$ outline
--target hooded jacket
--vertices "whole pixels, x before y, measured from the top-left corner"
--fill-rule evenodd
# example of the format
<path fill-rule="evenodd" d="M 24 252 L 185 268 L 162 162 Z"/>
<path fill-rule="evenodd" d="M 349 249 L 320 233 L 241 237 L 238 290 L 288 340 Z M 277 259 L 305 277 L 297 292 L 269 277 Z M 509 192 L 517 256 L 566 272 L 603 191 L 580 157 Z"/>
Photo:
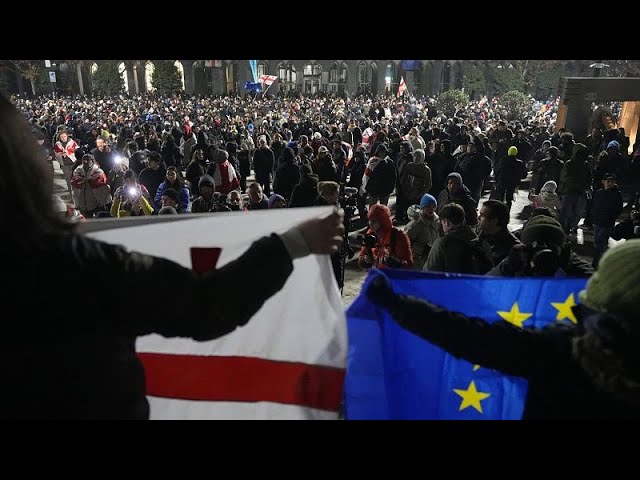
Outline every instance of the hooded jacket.
<path fill-rule="evenodd" d="M 587 160 L 589 153 L 587 148 L 584 144 L 578 143 L 573 145 L 573 150 L 571 159 L 566 162 L 560 174 L 559 190 L 561 194 L 584 194 L 586 190 L 591 183 L 591 170 Z"/>
<path fill-rule="evenodd" d="M 439 194 L 437 199 L 438 209 L 437 213 L 440 214 L 445 205 L 452 203 L 460 204 L 465 211 L 465 220 L 467 225 L 474 226 L 478 223 L 477 203 L 473 198 L 469 189 L 463 184 L 461 174 L 453 172 L 447 178 L 453 176 L 457 178 L 461 187 L 456 192 L 452 193 L 445 187 Z"/>
<path fill-rule="evenodd" d="M 387 206 L 379 204 L 374 204 L 369 209 L 368 216 L 369 220 L 375 220 L 380 224 L 380 229 L 375 233 L 370 227 L 367 231 L 367 235 L 374 234 L 377 238 L 376 245 L 370 250 L 373 255 L 373 267 L 378 268 L 398 268 L 398 265 L 391 265 L 387 262 L 386 257 L 391 257 L 400 262 L 402 267 L 413 268 L 413 257 L 410 240 L 406 232 L 393 227 L 390 212 Z M 359 257 L 359 263 L 362 268 L 367 266 L 362 260 L 365 255 L 368 255 L 369 249 L 364 245 L 361 249 Z M 395 240 L 393 243 L 391 236 L 395 229 Z"/>
<path fill-rule="evenodd" d="M 415 268 L 421 271 L 426 261 L 430 250 L 435 241 L 439 238 L 442 233 L 439 218 L 435 213 L 432 218 L 425 217 L 421 214 L 418 214 L 418 218 L 412 220 L 406 225 L 405 230 L 410 240 L 414 258 Z"/>

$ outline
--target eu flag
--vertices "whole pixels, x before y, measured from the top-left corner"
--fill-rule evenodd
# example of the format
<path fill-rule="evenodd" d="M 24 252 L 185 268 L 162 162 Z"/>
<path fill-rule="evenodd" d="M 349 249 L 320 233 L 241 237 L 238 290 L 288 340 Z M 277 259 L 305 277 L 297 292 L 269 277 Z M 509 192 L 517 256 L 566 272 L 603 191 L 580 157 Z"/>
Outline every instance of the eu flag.
<path fill-rule="evenodd" d="M 345 414 L 347 419 L 449 419 L 472 420 L 520 419 L 523 413 L 527 384 L 525 380 L 458 359 L 397 325 L 387 312 L 379 309 L 368 301 L 364 293 L 372 280 L 383 273 L 372 269 L 365 282 L 361 294 L 347 311 L 349 346 L 345 387 Z M 586 279 L 568 278 L 504 278 L 451 274 L 439 274 L 402 270 L 384 270 L 395 292 L 422 298 L 448 309 L 491 322 L 506 321 L 518 326 L 540 328 L 552 322 L 577 322 L 571 307 L 575 305 L 578 294 L 586 285 Z"/>

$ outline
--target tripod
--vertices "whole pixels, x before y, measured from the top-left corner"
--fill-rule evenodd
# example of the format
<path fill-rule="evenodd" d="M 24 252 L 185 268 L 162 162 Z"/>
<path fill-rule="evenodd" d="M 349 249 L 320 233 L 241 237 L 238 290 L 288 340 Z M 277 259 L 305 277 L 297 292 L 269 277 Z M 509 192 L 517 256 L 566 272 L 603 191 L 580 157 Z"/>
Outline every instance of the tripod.
<path fill-rule="evenodd" d="M 353 214 L 353 207 L 347 205 L 344 209 L 344 227 L 343 242 L 337 254 L 340 256 L 340 276 L 339 285 L 341 296 L 343 293 L 344 283 L 346 263 L 347 258 L 351 259 L 356 254 L 349 242 L 349 232 L 352 226 L 352 222 L 351 218 Z"/>

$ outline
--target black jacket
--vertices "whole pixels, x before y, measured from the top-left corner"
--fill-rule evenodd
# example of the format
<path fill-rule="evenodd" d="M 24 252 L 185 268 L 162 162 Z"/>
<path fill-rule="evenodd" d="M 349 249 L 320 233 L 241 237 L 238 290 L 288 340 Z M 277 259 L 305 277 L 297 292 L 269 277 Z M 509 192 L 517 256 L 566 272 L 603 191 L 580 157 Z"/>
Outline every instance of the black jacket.
<path fill-rule="evenodd" d="M 614 185 L 611 189 L 607 190 L 603 188 L 595 192 L 593 196 L 593 203 L 592 212 L 593 224 L 602 227 L 614 227 L 616 218 L 623 211 L 623 200 L 622 195 L 618 187 Z"/>
<path fill-rule="evenodd" d="M 129 252 L 119 246 L 111 245 L 78 235 L 61 234 L 43 239 L 40 250 L 20 260 L 20 267 L 5 271 L 5 295 L 29 307 L 30 313 L 5 323 L 4 334 L 7 340 L 1 350 L 0 373 L 6 386 L 0 399 L 0 416 L 7 418 L 146 419 L 149 415 L 143 368 L 134 350 L 136 337 L 153 333 L 169 337 L 188 337 L 200 341 L 218 338 L 245 324 L 275 292 L 280 290 L 292 271 L 292 261 L 282 241 L 275 235 L 257 240 L 244 255 L 215 271 L 201 275 L 168 260 Z M 268 271 L 269 275 L 259 277 L 251 296 L 240 289 L 226 289 L 219 286 L 237 283 L 252 270 Z M 168 301 L 154 294 L 168 282 L 181 286 L 180 296 Z M 51 288 L 52 285 L 79 286 L 76 290 Z M 108 300 L 103 297 L 105 291 L 113 292 Z M 36 288 L 38 301 L 33 301 Z"/>
<path fill-rule="evenodd" d="M 487 368 L 499 370 L 507 374 L 527 378 L 528 388 L 523 419 L 559 419 L 636 418 L 640 417 L 640 406 L 619 401 L 597 389 L 586 374 L 572 357 L 572 340 L 580 331 L 579 327 L 560 325 L 555 325 L 539 330 L 517 327 L 505 321 L 489 324 L 480 319 L 467 317 L 461 314 L 447 311 L 421 302 L 411 301 L 410 297 L 400 296 L 398 303 L 392 310 L 395 320 L 413 333 L 446 350 L 456 357 Z"/>
<path fill-rule="evenodd" d="M 479 239 L 485 241 L 491 248 L 493 264 L 496 266 L 509 255 L 512 247 L 520 242 L 518 238 L 514 235 L 505 227 L 505 228 L 494 235 L 489 234 L 483 231 L 478 235 Z"/>
<path fill-rule="evenodd" d="M 302 175 L 298 184 L 294 187 L 288 206 L 288 208 L 314 206 L 315 204 L 315 200 L 318 195 L 317 189 L 318 177 L 312 174 L 313 175 Z"/>
<path fill-rule="evenodd" d="M 273 191 L 278 194 L 282 195 L 287 200 L 291 197 L 294 187 L 299 182 L 300 176 L 299 167 L 294 163 L 282 161 L 276 170 L 273 185 Z"/>

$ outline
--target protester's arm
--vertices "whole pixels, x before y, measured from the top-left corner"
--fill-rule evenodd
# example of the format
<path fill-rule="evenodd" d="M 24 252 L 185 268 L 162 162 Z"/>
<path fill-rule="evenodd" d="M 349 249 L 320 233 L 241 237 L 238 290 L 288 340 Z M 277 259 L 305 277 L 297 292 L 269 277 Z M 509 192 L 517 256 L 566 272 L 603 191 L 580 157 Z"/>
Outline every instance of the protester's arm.
<path fill-rule="evenodd" d="M 415 297 L 384 293 L 376 284 L 367 294 L 371 300 L 389 310 L 396 322 L 409 331 L 442 348 L 454 356 L 486 368 L 496 369 L 508 374 L 530 378 L 540 372 L 548 371 L 558 359 L 558 355 L 570 356 L 570 351 L 558 350 L 558 341 L 553 330 L 536 330 L 517 327 L 505 321 L 501 321 L 490 324 L 478 318 L 470 318 L 460 313 L 452 312 Z"/>
<path fill-rule="evenodd" d="M 128 251 L 123 248 L 79 237 L 74 238 L 73 256 L 86 259 L 96 279 L 110 285 L 115 282 L 128 300 L 120 304 L 118 315 L 108 315 L 115 323 L 114 328 L 124 334 L 135 336 L 156 333 L 169 337 L 179 336 L 203 340 L 218 338 L 247 323 L 266 301 L 282 288 L 293 269 L 292 259 L 299 258 L 311 253 L 323 254 L 333 252 L 342 239 L 342 216 L 336 213 L 324 219 L 309 220 L 280 235 L 273 234 L 258 240 L 240 257 L 219 269 L 203 274 L 199 274 L 170 260 Z M 249 289 L 238 286 L 250 278 Z M 152 294 L 164 291 L 172 297 Z M 174 287 L 179 287 L 180 294 L 173 293 Z"/>

